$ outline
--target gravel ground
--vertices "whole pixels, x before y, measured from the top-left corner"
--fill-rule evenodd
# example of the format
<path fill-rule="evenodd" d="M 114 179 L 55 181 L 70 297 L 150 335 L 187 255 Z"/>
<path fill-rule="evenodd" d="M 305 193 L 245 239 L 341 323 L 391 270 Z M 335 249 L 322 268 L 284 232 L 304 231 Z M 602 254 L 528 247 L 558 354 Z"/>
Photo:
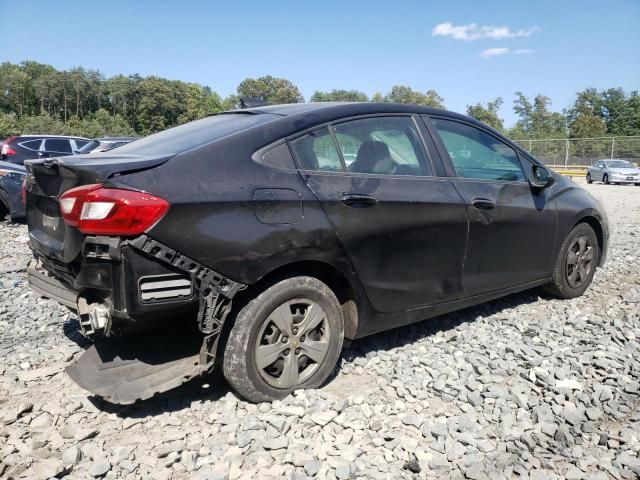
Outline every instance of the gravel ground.
<path fill-rule="evenodd" d="M 640 283 L 639 262 L 640 188 L 593 185 L 586 187 L 603 200 L 613 228 L 608 262 L 584 296 L 567 302 L 539 296 L 538 292 L 528 292 L 359 341 L 345 350 L 338 376 L 323 389 L 296 393 L 279 402 L 252 405 L 236 398 L 216 373 L 143 403 L 121 408 L 92 397 L 71 382 L 62 369 L 87 346 L 75 331 L 76 319 L 64 309 L 29 292 L 23 272 L 7 272 L 29 260 L 26 226 L 0 223 L 0 425 L 0 478 L 98 477 L 144 479 L 373 478 L 562 479 L 630 479 L 640 477 L 640 396 Z"/>

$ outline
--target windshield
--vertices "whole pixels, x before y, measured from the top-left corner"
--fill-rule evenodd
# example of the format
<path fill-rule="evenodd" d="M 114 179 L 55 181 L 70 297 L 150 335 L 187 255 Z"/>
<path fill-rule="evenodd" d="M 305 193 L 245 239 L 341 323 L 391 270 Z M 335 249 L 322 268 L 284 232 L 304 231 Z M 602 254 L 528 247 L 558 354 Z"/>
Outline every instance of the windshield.
<path fill-rule="evenodd" d="M 272 120 L 280 117 L 276 115 L 263 113 L 259 114 L 241 113 L 229 113 L 211 116 L 159 132 L 122 146 L 118 148 L 118 152 L 148 155 L 166 154 L 170 155 L 186 151 L 196 147 L 201 146 L 229 135 Z"/>
<path fill-rule="evenodd" d="M 621 160 L 612 160 L 606 162 L 608 167 L 613 168 L 635 168 L 634 165 L 627 161 Z"/>
<path fill-rule="evenodd" d="M 92 140 L 86 144 L 76 151 L 76 153 L 81 154 L 83 154 L 91 152 L 91 151 L 99 146 L 99 142 L 96 140 Z"/>

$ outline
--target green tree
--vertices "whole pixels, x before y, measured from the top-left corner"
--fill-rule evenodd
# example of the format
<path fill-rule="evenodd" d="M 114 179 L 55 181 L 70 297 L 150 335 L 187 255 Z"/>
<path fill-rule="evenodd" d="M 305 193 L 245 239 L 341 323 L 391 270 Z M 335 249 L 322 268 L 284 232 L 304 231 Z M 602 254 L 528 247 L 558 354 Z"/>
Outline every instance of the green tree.
<path fill-rule="evenodd" d="M 541 94 L 536 95 L 532 103 L 522 92 L 516 92 L 516 98 L 513 109 L 518 117 L 516 124 L 510 133 L 512 137 L 521 138 L 561 138 L 566 136 L 566 117 L 560 113 L 556 112 L 551 112 L 548 107 L 551 105 L 551 101 L 548 97 Z"/>
<path fill-rule="evenodd" d="M 312 102 L 368 102 L 369 100 L 365 93 L 355 90 L 337 90 L 335 89 L 328 92 L 315 91 L 310 100 Z"/>
<path fill-rule="evenodd" d="M 428 90 L 425 94 L 414 90 L 407 86 L 397 85 L 392 87 L 391 91 L 385 97 L 385 101 L 389 102 L 413 104 L 438 108 L 444 108 L 443 104 L 444 100 L 435 90 Z"/>
<path fill-rule="evenodd" d="M 237 90 L 238 96 L 243 97 L 253 97 L 260 98 L 271 104 L 276 104 L 299 103 L 305 101 L 299 90 L 291 81 L 283 78 L 276 78 L 268 75 L 256 79 L 248 78 L 244 80 L 238 85 Z"/>
<path fill-rule="evenodd" d="M 467 105 L 466 114 L 492 127 L 497 130 L 502 131 L 503 129 L 503 120 L 499 117 L 498 112 L 503 103 L 503 99 L 501 97 L 497 97 L 494 101 L 487 102 L 486 108 L 481 102 L 474 105 Z"/>

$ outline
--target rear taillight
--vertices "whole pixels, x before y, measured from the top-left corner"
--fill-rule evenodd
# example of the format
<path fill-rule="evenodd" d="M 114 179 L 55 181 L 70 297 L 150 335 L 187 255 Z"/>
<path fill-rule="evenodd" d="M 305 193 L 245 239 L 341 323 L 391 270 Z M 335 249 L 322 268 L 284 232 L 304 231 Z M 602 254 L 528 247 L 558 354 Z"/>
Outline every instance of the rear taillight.
<path fill-rule="evenodd" d="M 4 143 L 3 142 L 0 152 L 3 156 L 11 156 L 16 154 L 16 151 L 9 146 L 8 144 Z"/>
<path fill-rule="evenodd" d="M 26 205 L 26 191 L 27 193 L 26 184 L 26 177 L 25 177 L 22 182 L 21 187 L 21 198 L 23 205 Z"/>
<path fill-rule="evenodd" d="M 0 154 L 5 157 L 15 155 L 16 151 L 12 148 L 11 148 L 10 144 L 14 142 L 16 138 L 16 136 L 11 136 L 4 141 L 0 149 Z"/>
<path fill-rule="evenodd" d="M 123 236 L 132 236 L 139 235 L 159 220 L 167 211 L 170 205 L 166 200 L 144 192 L 110 188 L 106 188 L 99 184 L 90 184 L 68 190 L 58 198 L 61 213 L 66 224 L 78 228 L 82 233 L 89 234 Z"/>

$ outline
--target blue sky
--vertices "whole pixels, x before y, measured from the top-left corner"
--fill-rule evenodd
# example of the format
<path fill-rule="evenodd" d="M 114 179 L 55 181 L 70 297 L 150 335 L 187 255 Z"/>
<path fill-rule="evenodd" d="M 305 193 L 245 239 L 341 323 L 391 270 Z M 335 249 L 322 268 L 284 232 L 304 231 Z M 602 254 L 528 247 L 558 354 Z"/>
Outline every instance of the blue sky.
<path fill-rule="evenodd" d="M 640 0 L 582 1 L 375 1 L 239 1 L 124 2 L 0 0 L 0 61 L 36 60 L 63 69 L 78 66 L 99 70 L 108 76 L 119 73 L 161 76 L 206 84 L 224 96 L 234 92 L 237 84 L 245 78 L 269 74 L 291 79 L 308 99 L 315 90 L 358 89 L 367 93 L 386 92 L 395 84 L 404 84 L 420 90 L 434 89 L 444 97 L 446 108 L 463 113 L 467 104 L 503 97 L 506 102 L 501 112 L 508 126 L 515 120 L 512 111 L 513 93 L 519 90 L 530 96 L 543 92 L 553 100 L 552 108 L 559 110 L 569 105 L 575 92 L 586 87 L 640 89 Z"/>

